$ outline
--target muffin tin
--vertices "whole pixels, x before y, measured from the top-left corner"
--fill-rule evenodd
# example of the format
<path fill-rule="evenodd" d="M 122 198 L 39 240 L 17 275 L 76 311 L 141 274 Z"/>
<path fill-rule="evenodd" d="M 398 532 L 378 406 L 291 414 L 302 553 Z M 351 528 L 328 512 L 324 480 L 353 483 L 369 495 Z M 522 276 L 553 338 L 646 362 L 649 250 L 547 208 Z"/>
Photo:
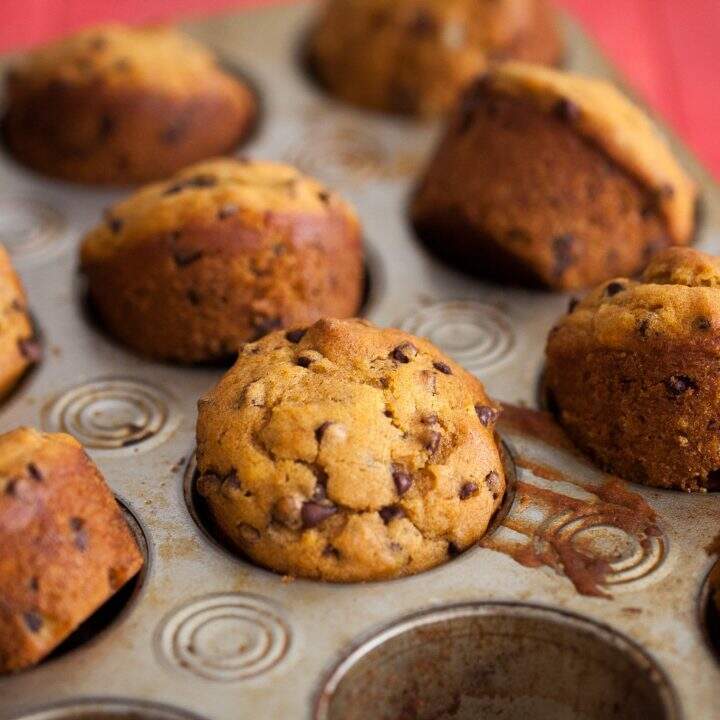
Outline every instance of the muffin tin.
<path fill-rule="evenodd" d="M 124 194 L 59 184 L 28 173 L 4 154 L 0 158 L 0 234 L 24 280 L 45 347 L 45 358 L 2 407 L 2 431 L 23 424 L 70 432 L 83 442 L 132 517 L 147 549 L 147 568 L 123 601 L 73 642 L 76 646 L 20 674 L 0 678 L 0 717 L 39 720 L 135 717 L 155 720 L 239 718 L 470 718 L 479 717 L 699 719 L 720 717 L 720 663 L 709 642 L 706 578 L 714 559 L 705 551 L 720 530 L 720 496 L 709 494 L 692 496 L 614 483 L 557 443 L 545 421 L 524 410 L 511 411 L 498 428 L 509 449 L 506 463 L 517 475 L 503 515 L 483 543 L 435 570 L 397 581 L 344 586 L 281 578 L 232 555 L 213 535 L 193 492 L 195 400 L 219 379 L 221 368 L 178 368 L 147 362 L 125 351 L 101 332 L 84 311 L 84 289 L 76 273 L 78 241 L 106 206 Z M 428 337 L 483 380 L 490 395 L 507 402 L 535 407 L 546 334 L 568 303 L 568 297 L 494 286 L 460 275 L 434 261 L 413 238 L 406 215 L 408 195 L 434 141 L 438 127 L 365 113 L 333 102 L 307 79 L 300 60 L 302 43 L 314 6 L 293 4 L 190 24 L 187 29 L 257 85 L 264 110 L 261 128 L 243 154 L 287 161 L 331 184 L 356 204 L 365 226 L 370 284 L 366 316 Z M 705 212 L 698 246 L 720 253 L 720 196 L 716 185 L 683 148 L 674 143 L 681 159 L 702 186 Z M 570 68 L 612 78 L 613 71 L 574 23 L 563 20 Z M 624 519 L 639 512 L 647 521 L 636 531 Z M 564 552 L 567 574 L 551 558 Z"/>

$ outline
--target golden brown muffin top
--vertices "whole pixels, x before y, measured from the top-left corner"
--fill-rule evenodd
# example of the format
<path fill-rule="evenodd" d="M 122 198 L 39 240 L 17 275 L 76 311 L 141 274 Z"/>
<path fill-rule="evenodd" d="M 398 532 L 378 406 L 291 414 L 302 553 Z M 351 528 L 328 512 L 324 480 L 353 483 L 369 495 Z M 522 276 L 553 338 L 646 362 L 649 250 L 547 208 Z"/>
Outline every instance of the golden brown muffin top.
<path fill-rule="evenodd" d="M 690 241 L 694 227 L 694 214 L 697 191 L 695 184 L 676 160 L 665 139 L 646 114 L 609 82 L 589 77 L 518 62 L 508 62 L 496 68 L 490 75 L 491 86 L 509 94 L 530 96 L 544 108 L 555 112 L 559 111 L 586 137 L 599 145 L 620 165 L 656 192 L 659 208 L 665 218 L 675 242 L 686 245 Z"/>
<path fill-rule="evenodd" d="M 223 477 L 235 472 L 244 490 L 228 497 L 228 511 L 262 532 L 271 522 L 276 503 L 295 497 L 298 503 L 297 539 L 314 524 L 303 502 L 336 509 L 324 532 L 337 533 L 351 516 L 371 533 L 383 526 L 379 513 L 389 507 L 399 508 L 426 540 L 450 541 L 465 546 L 477 537 L 479 517 L 486 520 L 501 501 L 504 479 L 493 427 L 498 414 L 479 381 L 428 342 L 396 329 L 381 329 L 364 320 L 320 320 L 308 329 L 274 333 L 243 348 L 234 367 L 199 404 L 198 435 L 198 464 L 201 471 Z M 318 497 L 318 470 L 325 480 Z"/>
<path fill-rule="evenodd" d="M 412 31 L 406 35 L 407 41 L 427 37 L 434 30 L 441 30 L 436 37 L 451 50 L 469 47 L 488 49 L 505 45 L 513 40 L 531 19 L 534 0 L 332 0 L 327 5 L 328 17 L 345 26 L 352 26 L 359 30 L 375 30 Z"/>
<path fill-rule="evenodd" d="M 639 281 L 620 278 L 609 281 L 594 290 L 562 319 L 550 338 L 550 344 L 616 349 L 632 348 L 657 339 L 671 339 L 700 348 L 712 355 L 720 355 L 720 259 L 691 248 L 671 248 L 661 252 L 650 262 Z"/>
<path fill-rule="evenodd" d="M 168 180 L 146 186 L 110 209 L 105 222 L 88 233 L 83 244 L 82 259 L 103 259 L 136 243 L 190 226 L 206 226 L 242 214 L 255 218 L 268 214 L 286 215 L 299 214 L 323 217 L 333 214 L 342 214 L 352 222 L 358 223 L 354 210 L 337 195 L 320 183 L 291 166 L 273 163 L 225 159 L 216 159 L 190 166 Z"/>
<path fill-rule="evenodd" d="M 50 82 L 60 82 L 70 85 L 87 85 L 101 79 L 104 84 L 111 87 L 136 87 L 152 88 L 180 94 L 191 94 L 219 74 L 213 54 L 201 45 L 177 30 L 164 26 L 132 27 L 115 23 L 88 28 L 70 36 L 50 43 L 29 53 L 13 70 L 13 83 L 42 86 Z"/>
<path fill-rule="evenodd" d="M 28 474 L 28 467 L 33 461 L 38 450 L 42 448 L 46 450 L 54 446 L 82 449 L 80 443 L 72 436 L 62 433 L 49 434 L 40 432 L 32 428 L 26 427 L 20 427 L 0 435 L 0 496 L 7 493 L 10 484 L 16 482 L 18 477 Z"/>

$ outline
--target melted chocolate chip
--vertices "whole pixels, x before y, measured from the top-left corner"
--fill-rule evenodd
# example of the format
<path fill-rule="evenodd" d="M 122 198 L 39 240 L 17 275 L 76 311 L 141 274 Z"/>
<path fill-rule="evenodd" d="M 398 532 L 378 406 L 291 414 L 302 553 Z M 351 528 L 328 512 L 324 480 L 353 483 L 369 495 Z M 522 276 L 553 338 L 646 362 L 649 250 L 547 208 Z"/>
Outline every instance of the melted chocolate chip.
<path fill-rule="evenodd" d="M 396 505 L 391 505 L 382 508 L 379 512 L 380 517 L 387 526 L 391 521 L 405 517 L 405 513 L 403 509 Z"/>
<path fill-rule="evenodd" d="M 185 267 L 199 260 L 203 255 L 203 251 L 198 249 L 186 248 L 175 248 L 173 251 L 173 259 L 178 267 Z"/>
<path fill-rule="evenodd" d="M 219 220 L 224 220 L 236 214 L 239 210 L 239 207 L 235 204 L 229 203 L 220 207 L 217 212 L 217 216 Z"/>
<path fill-rule="evenodd" d="M 201 174 L 185 179 L 181 180 L 168 187 L 163 194 L 165 196 L 176 194 L 188 188 L 207 188 L 215 186 L 217 183 L 217 178 L 211 175 L 205 174 Z"/>
<path fill-rule="evenodd" d="M 554 238 L 552 244 L 552 248 L 554 260 L 554 266 L 553 271 L 555 276 L 560 277 L 574 263 L 575 259 L 573 251 L 575 243 L 575 239 L 573 235 L 568 233 Z"/>
<path fill-rule="evenodd" d="M 573 313 L 579 304 L 580 301 L 576 297 L 572 297 L 569 302 L 568 305 L 567 313 L 569 314 Z"/>
<path fill-rule="evenodd" d="M 471 482 L 467 482 L 462 485 L 459 492 L 459 496 L 460 500 L 465 500 L 471 497 L 477 493 L 478 487 L 476 483 Z"/>
<path fill-rule="evenodd" d="M 578 105 L 565 97 L 557 102 L 554 108 L 554 113 L 557 118 L 565 122 L 573 123 L 580 119 L 581 111 Z"/>
<path fill-rule="evenodd" d="M 427 440 L 425 446 L 428 451 L 433 455 L 437 451 L 440 445 L 441 439 L 441 434 L 436 431 L 431 431 L 428 435 Z"/>
<path fill-rule="evenodd" d="M 326 505 L 311 501 L 307 501 L 302 505 L 301 516 L 304 528 L 312 528 L 322 523 L 337 512 L 337 507 L 330 505 Z"/>
<path fill-rule="evenodd" d="M 43 625 L 43 620 L 40 614 L 34 611 L 27 611 L 23 613 L 23 619 L 27 627 L 30 631 L 34 633 L 38 633 L 41 629 Z"/>
<path fill-rule="evenodd" d="M 499 474 L 495 471 L 490 471 L 485 478 L 485 482 L 488 488 L 491 492 L 495 500 L 498 496 L 501 489 L 501 483 Z"/>
<path fill-rule="evenodd" d="M 417 349 L 411 342 L 405 342 L 398 346 L 390 353 L 390 357 L 398 362 L 405 364 L 409 363 L 417 354 Z"/>
<path fill-rule="evenodd" d="M 475 408 L 476 413 L 482 425 L 488 427 L 496 422 L 499 415 L 499 411 L 493 407 L 477 404 Z"/>
<path fill-rule="evenodd" d="M 304 368 L 308 368 L 311 364 L 312 363 L 312 359 L 308 357 L 304 356 L 300 356 L 295 363 L 299 366 Z"/>
<path fill-rule="evenodd" d="M 327 429 L 333 424 L 327 420 L 319 426 L 315 431 L 315 437 L 318 443 L 322 442 L 322 438 Z"/>
<path fill-rule="evenodd" d="M 329 544 L 323 549 L 322 555 L 325 557 L 331 557 L 337 560 L 339 560 L 341 556 L 340 550 Z"/>
<path fill-rule="evenodd" d="M 692 324 L 693 329 L 704 332 L 710 330 L 712 325 L 710 319 L 703 316 L 695 318 Z"/>
<path fill-rule="evenodd" d="M 87 531 L 85 527 L 85 522 L 82 518 L 76 517 L 70 517 L 69 522 L 70 526 L 74 534 L 74 543 L 77 549 L 81 551 L 86 551 L 88 544 L 88 538 Z"/>
<path fill-rule="evenodd" d="M 625 290 L 626 286 L 621 282 L 613 281 L 608 284 L 605 288 L 604 293 L 606 297 L 611 297 Z"/>
<path fill-rule="evenodd" d="M 272 331 L 278 329 L 282 326 L 282 322 L 281 318 L 277 316 L 271 317 L 258 317 L 253 320 L 253 326 L 254 332 L 251 339 L 252 343 Z"/>
<path fill-rule="evenodd" d="M 409 490 L 413 483 L 412 477 L 408 472 L 401 468 L 393 468 L 392 476 L 398 495 L 402 496 Z"/>
<path fill-rule="evenodd" d="M 307 332 L 307 328 L 303 329 L 295 329 L 288 331 L 285 335 L 286 340 L 291 343 L 296 344 L 300 342 L 303 338 Z"/>
<path fill-rule="evenodd" d="M 38 340 L 34 337 L 27 338 L 18 340 L 18 348 L 21 354 L 31 363 L 38 363 L 42 358 L 42 348 Z"/>
<path fill-rule="evenodd" d="M 37 482 L 43 482 L 44 478 L 41 472 L 35 463 L 29 463 L 27 466 L 27 471 L 30 477 Z"/>
<path fill-rule="evenodd" d="M 674 397 L 678 397 L 689 391 L 697 390 L 697 385 L 695 381 L 688 377 L 683 375 L 673 375 L 664 382 L 665 386 L 669 394 Z"/>
<path fill-rule="evenodd" d="M 452 375 L 452 371 L 449 365 L 445 363 L 441 362 L 434 362 L 433 367 L 440 372 L 447 375 Z"/>

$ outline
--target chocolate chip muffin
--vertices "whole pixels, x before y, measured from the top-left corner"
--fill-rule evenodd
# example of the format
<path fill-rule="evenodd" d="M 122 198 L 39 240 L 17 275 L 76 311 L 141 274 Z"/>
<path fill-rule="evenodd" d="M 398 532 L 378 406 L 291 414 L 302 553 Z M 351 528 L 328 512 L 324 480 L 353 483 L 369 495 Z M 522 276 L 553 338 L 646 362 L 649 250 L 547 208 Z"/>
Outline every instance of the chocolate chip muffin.
<path fill-rule="evenodd" d="M 241 343 L 255 340 L 273 329 L 308 324 L 324 316 L 347 317 L 358 312 L 363 288 L 363 258 L 360 226 L 353 210 L 337 195 L 292 167 L 262 162 L 216 160 L 188 168 L 166 182 L 146 187 L 111 209 L 103 223 L 88 234 L 82 246 L 81 263 L 88 280 L 90 299 L 110 333 L 141 354 L 163 360 L 193 362 L 221 360 L 234 355 Z"/>
<path fill-rule="evenodd" d="M 15 671 L 37 663 L 65 639 L 71 632 L 141 569 L 143 558 L 110 489 L 79 443 L 66 434 L 44 434 L 28 428 L 20 428 L 0 436 L 0 672 Z"/>
<path fill-rule="evenodd" d="M 641 271 L 652 255 L 668 246 L 690 244 L 694 234 L 696 189 L 648 118 L 613 86 L 603 81 L 521 63 L 507 63 L 482 77 L 466 92 L 413 198 L 411 214 L 417 232 L 431 250 L 465 269 L 504 282 L 562 290 L 588 286 L 619 275 L 632 275 Z"/>
<path fill-rule="evenodd" d="M 183 34 L 166 27 L 135 28 L 114 24 L 89 29 L 34 51 L 9 72 L 7 83 L 7 112 L 4 124 L 6 143 L 18 160 L 41 173 L 83 183 L 129 184 L 164 178 L 188 164 L 233 150 L 253 126 L 257 105 L 248 87 L 221 70 L 210 52 Z"/>
<path fill-rule="evenodd" d="M 329 0 L 309 37 L 308 60 L 312 74 L 334 95 L 347 102 L 382 111 L 419 116 L 432 116 L 446 113 L 453 106 L 459 92 L 492 61 L 513 58 L 530 62 L 556 64 L 562 55 L 562 45 L 549 4 L 544 0 Z"/>
<path fill-rule="evenodd" d="M 28 313 L 25 293 L 20 280 L 15 271 L 4 247 L 0 244 L 0 398 L 8 394 L 27 370 L 41 359 L 41 347 L 33 329 L 33 325 Z"/>
<path fill-rule="evenodd" d="M 237 362 L 216 387 L 200 401 L 197 434 L 198 488 L 220 530 L 237 548 L 259 564 L 281 573 L 331 581 L 350 582 L 392 578 L 416 573 L 439 564 L 475 543 L 484 533 L 504 494 L 505 479 L 493 430 L 498 413 L 479 382 L 428 342 L 394 329 L 380 329 L 363 320 L 321 320 L 310 327 L 275 333 L 243 348 Z"/>
<path fill-rule="evenodd" d="M 626 479 L 653 486 L 691 491 L 720 490 L 720 260 L 689 248 L 671 248 L 655 256 L 639 281 L 615 279 L 597 288 L 567 314 L 552 331 L 548 340 L 546 381 L 550 405 L 574 442 L 602 467 Z"/>

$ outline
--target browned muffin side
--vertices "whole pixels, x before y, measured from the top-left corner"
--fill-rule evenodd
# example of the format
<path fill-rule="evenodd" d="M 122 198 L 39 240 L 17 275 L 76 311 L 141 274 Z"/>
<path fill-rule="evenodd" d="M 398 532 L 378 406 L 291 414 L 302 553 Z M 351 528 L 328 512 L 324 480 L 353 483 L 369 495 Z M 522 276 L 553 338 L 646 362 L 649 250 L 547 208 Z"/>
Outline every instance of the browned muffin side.
<path fill-rule="evenodd" d="M 65 434 L 42 434 L 27 427 L 0 435 L 0 672 L 15 671 L 37 663 L 65 639 L 71 632 L 140 570 L 143 558 L 112 493 L 97 469 L 76 440 Z"/>
<path fill-rule="evenodd" d="M 281 573 L 339 582 L 378 580 L 413 574 L 441 563 L 472 545 L 483 535 L 505 492 L 505 479 L 493 428 L 499 412 L 485 394 L 481 383 L 428 342 L 398 330 L 378 328 L 363 320 L 322 320 L 307 328 L 275 333 L 244 348 L 236 364 L 200 403 L 197 429 L 199 488 L 219 526 L 236 547 L 260 564 Z"/>
<path fill-rule="evenodd" d="M 562 290 L 584 287 L 618 275 L 633 275 L 642 269 L 652 255 L 667 246 L 688 244 L 693 238 L 695 189 L 647 118 L 617 91 L 605 82 L 518 63 L 508 63 L 480 79 L 466 94 L 420 183 L 411 205 L 412 220 L 419 235 L 432 251 L 470 271 L 504 282 Z"/>
<path fill-rule="evenodd" d="M 653 486 L 691 491 L 720 490 L 720 271 L 720 260 L 690 248 L 671 248 L 656 256 L 638 282 L 621 278 L 603 284 L 569 312 L 552 331 L 548 339 L 546 380 L 550 401 L 560 421 L 575 443 L 600 465 L 626 479 Z"/>
<path fill-rule="evenodd" d="M 386 112 L 424 116 L 443 114 L 453 106 L 460 91 L 493 60 L 515 59 L 550 64 L 559 63 L 563 50 L 553 11 L 545 0 L 329 0 L 310 35 L 308 52 L 311 70 L 328 91 L 347 102 Z"/>
<path fill-rule="evenodd" d="M 0 245 L 0 398 L 7 395 L 30 366 L 39 361 L 41 356 L 41 347 L 35 335 L 32 323 L 28 313 L 25 293 L 20 280 L 12 265 L 4 246 Z"/>
<path fill-rule="evenodd" d="M 222 71 L 209 51 L 177 31 L 162 27 L 135 28 L 113 24 L 85 30 L 32 52 L 9 73 L 7 85 L 7 111 L 3 127 L 8 147 L 21 162 L 44 174 L 84 183 L 132 184 L 166 177 L 190 163 L 232 151 L 251 129 L 256 115 L 256 102 L 248 87 Z"/>
<path fill-rule="evenodd" d="M 360 225 L 351 207 L 326 187 L 289 166 L 260 162 L 217 160 L 188 168 L 168 181 L 144 188 L 109 211 L 105 222 L 89 233 L 82 246 L 81 263 L 88 280 L 90 297 L 104 324 L 118 339 L 140 353 L 159 359 L 186 362 L 222 360 L 234 354 L 242 343 L 256 339 L 274 329 L 311 323 L 323 316 L 348 317 L 358 312 L 363 288 L 363 257 Z"/>

